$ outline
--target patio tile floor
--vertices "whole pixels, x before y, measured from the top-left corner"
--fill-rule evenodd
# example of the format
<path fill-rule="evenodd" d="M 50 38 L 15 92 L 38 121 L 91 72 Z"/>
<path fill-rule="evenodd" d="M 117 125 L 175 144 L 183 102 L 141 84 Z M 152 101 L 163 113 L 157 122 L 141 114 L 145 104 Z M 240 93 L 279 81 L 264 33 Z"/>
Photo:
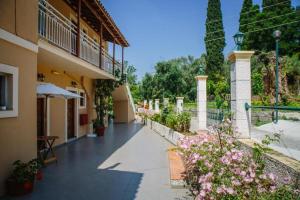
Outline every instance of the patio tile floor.
<path fill-rule="evenodd" d="M 104 137 L 98 138 L 84 138 L 60 147 L 56 150 L 58 158 L 58 164 L 51 164 L 43 170 L 44 174 L 44 179 L 35 185 L 35 191 L 31 194 L 19 198 L 3 197 L 3 199 L 40 200 L 117 200 L 127 200 L 136 199 L 147 200 L 190 199 L 186 189 L 171 189 L 167 152 L 167 148 L 172 145 L 148 128 L 136 123 L 129 124 L 118 124 L 112 125 L 107 129 Z"/>

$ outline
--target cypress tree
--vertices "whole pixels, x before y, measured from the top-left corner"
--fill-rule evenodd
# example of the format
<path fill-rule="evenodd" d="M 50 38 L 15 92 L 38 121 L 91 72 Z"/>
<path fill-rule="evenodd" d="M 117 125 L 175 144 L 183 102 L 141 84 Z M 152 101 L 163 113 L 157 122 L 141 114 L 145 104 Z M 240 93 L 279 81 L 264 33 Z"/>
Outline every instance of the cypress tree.
<path fill-rule="evenodd" d="M 259 13 L 258 20 L 263 19 L 268 19 L 259 24 L 257 28 L 267 28 L 259 32 L 260 38 L 260 50 L 271 51 L 275 49 L 275 41 L 271 34 L 278 29 L 283 33 L 280 40 L 280 51 L 281 55 L 292 54 L 297 51 L 299 51 L 299 30 L 300 22 L 277 27 L 274 27 L 282 24 L 289 23 L 295 21 L 300 20 L 300 16 L 296 14 L 295 9 L 291 4 L 291 0 L 287 1 L 288 0 L 263 0 L 263 8 L 262 13 Z M 283 17 L 277 17 L 281 15 Z M 268 28 L 273 26 L 274 28 Z"/>
<path fill-rule="evenodd" d="M 259 6 L 257 5 L 253 5 L 253 1 L 251 0 L 244 0 L 242 8 L 240 15 L 239 24 L 240 22 L 239 30 L 240 32 L 245 33 L 246 33 L 244 39 L 243 46 L 241 47 L 245 50 L 248 50 L 257 48 L 257 36 L 255 33 L 251 33 L 247 34 L 247 32 L 248 32 L 255 29 L 256 28 L 255 23 L 256 17 L 259 13 Z"/>
<path fill-rule="evenodd" d="M 220 0 L 209 0 L 208 3 L 207 13 L 206 26 L 206 33 L 205 40 L 207 57 L 207 61 L 206 74 L 210 77 L 208 78 L 215 81 L 220 79 L 220 75 L 222 74 L 224 70 L 222 70 L 224 61 L 224 57 L 223 52 L 225 45 L 225 35 L 223 27 L 221 8 L 221 5 Z"/>

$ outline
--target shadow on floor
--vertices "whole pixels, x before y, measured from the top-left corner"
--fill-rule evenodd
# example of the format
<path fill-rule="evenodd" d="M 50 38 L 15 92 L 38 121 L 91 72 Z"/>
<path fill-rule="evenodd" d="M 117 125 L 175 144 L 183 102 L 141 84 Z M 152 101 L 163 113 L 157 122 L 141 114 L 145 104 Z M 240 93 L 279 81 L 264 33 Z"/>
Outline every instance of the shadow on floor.
<path fill-rule="evenodd" d="M 3 199 L 46 200 L 78 200 L 98 200 L 103 199 L 107 200 L 122 199 L 134 199 L 143 175 L 142 173 L 113 170 L 113 169 L 121 163 L 117 163 L 104 169 L 98 169 L 99 166 L 117 150 L 138 133 L 143 126 L 141 124 L 131 123 L 129 124 L 115 124 L 110 126 L 106 131 L 104 137 L 90 138 L 84 138 L 66 145 L 59 147 L 56 151 L 58 159 L 58 164 L 52 164 L 43 169 L 44 179 L 35 185 L 35 190 L 32 194 L 17 198 L 3 197 Z"/>

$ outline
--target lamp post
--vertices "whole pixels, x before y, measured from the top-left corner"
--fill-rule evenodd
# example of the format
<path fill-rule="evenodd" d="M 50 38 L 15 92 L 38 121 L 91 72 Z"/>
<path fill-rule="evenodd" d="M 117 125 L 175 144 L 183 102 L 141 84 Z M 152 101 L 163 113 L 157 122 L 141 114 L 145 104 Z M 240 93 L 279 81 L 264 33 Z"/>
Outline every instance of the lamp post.
<path fill-rule="evenodd" d="M 275 75 L 276 73 L 275 82 L 275 113 L 275 123 L 278 123 L 278 111 L 277 106 L 278 108 L 278 104 L 279 98 L 278 100 L 279 90 L 279 42 L 281 34 L 281 31 L 277 30 L 273 32 L 273 37 L 275 38 L 276 42 L 276 70 Z"/>
<path fill-rule="evenodd" d="M 241 46 L 243 42 L 244 36 L 244 34 L 243 33 L 238 31 L 233 37 L 236 44 L 236 50 L 239 51 L 241 50 Z"/>

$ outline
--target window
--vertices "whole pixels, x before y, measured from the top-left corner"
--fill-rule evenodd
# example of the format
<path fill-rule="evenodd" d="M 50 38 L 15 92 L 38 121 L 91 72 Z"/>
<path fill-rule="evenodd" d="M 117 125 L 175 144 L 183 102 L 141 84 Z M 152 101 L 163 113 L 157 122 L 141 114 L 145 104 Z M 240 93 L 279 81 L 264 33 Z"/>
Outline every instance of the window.
<path fill-rule="evenodd" d="M 80 108 L 86 108 L 86 95 L 84 91 L 83 90 L 79 90 L 79 95 L 81 96 L 80 100 L 79 104 L 80 102 L 79 106 L 80 104 Z"/>
<path fill-rule="evenodd" d="M 18 68 L 3 64 L 0 64 L 0 118 L 10 117 L 14 117 L 18 116 Z"/>

